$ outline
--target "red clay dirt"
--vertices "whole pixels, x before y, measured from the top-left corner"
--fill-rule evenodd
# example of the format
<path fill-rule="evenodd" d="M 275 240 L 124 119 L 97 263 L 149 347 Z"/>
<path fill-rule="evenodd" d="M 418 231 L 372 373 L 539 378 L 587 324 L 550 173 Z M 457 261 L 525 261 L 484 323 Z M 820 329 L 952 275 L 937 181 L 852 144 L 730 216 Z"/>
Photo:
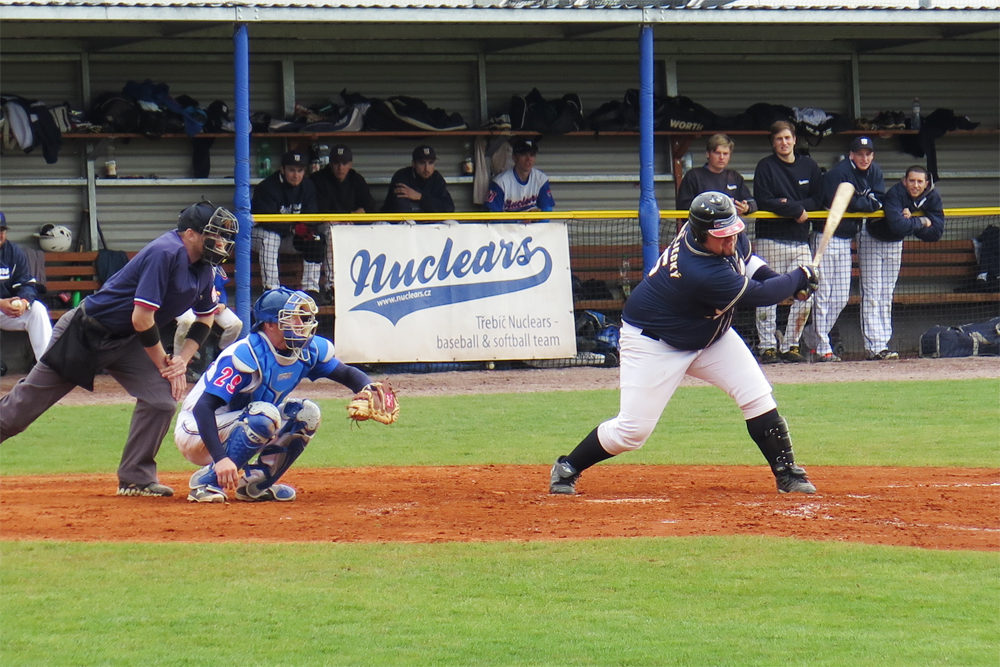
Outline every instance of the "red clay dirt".
<path fill-rule="evenodd" d="M 3 539 L 158 542 L 363 542 L 524 541 L 652 536 L 759 535 L 955 550 L 1000 551 L 1000 471 L 988 469 L 810 467 L 810 475 L 821 492 L 813 496 L 777 494 L 767 467 L 598 465 L 582 476 L 577 497 L 548 495 L 548 466 L 411 467 L 343 469 L 291 469 L 286 480 L 299 490 L 295 503 L 240 503 L 197 505 L 185 501 L 188 474 L 163 474 L 160 479 L 180 492 L 172 498 L 128 498 L 115 496 L 113 474 L 3 478 L 0 482 L 0 522 Z"/>
<path fill-rule="evenodd" d="M 583 474 L 575 498 L 547 494 L 549 466 L 408 467 L 345 469 L 291 469 L 283 480 L 299 489 L 296 503 L 194 505 L 185 500 L 188 473 L 161 474 L 161 480 L 179 493 L 171 498 L 117 497 L 115 474 L 0 477 L 0 539 L 159 542 L 364 542 L 523 541 L 651 536 L 758 535 L 956 550 L 1000 551 L 1000 469 L 818 467 L 805 464 L 820 492 L 815 495 L 778 495 L 767 466 L 648 466 L 601 464 Z M 618 369 L 580 368 L 390 376 L 400 393 L 405 418 L 405 396 L 616 388 Z M 892 364 L 858 363 L 770 366 L 764 369 L 772 383 L 947 379 L 997 376 L 997 359 L 907 360 Z M 77 389 L 62 401 L 68 404 L 102 404 L 130 400 L 111 379 L 101 377 L 95 395 Z M 303 385 L 302 395 L 346 398 L 346 390 L 330 382 Z M 17 378 L 7 377 L 0 384 L 5 393 Z"/>

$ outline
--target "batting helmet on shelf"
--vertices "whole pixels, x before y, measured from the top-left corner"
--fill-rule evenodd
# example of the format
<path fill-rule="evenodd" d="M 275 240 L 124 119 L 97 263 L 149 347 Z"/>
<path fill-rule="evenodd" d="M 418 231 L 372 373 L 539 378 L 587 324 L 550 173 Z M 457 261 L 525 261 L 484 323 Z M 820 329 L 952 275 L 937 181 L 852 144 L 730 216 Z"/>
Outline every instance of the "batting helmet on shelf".
<path fill-rule="evenodd" d="M 50 223 L 46 223 L 34 236 L 38 238 L 41 249 L 46 252 L 64 252 L 71 251 L 73 236 L 71 231 L 67 227 Z"/>
<path fill-rule="evenodd" d="M 741 233 L 745 228 L 745 224 L 738 216 L 732 199 L 724 193 L 713 191 L 709 191 L 701 194 L 694 198 L 690 207 L 689 222 L 697 237 L 701 242 L 709 235 L 719 238 L 729 237 Z"/>

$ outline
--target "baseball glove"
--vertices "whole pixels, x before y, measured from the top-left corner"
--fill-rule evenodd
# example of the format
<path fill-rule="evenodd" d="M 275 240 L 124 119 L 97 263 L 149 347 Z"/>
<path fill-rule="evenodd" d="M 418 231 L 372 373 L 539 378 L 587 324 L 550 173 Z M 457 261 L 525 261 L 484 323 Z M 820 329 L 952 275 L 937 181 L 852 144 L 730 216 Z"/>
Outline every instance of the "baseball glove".
<path fill-rule="evenodd" d="M 388 383 L 374 382 L 365 387 L 355 395 L 347 407 L 348 416 L 357 423 L 371 419 L 384 424 L 390 424 L 396 421 L 399 414 L 399 407 L 396 395 Z"/>

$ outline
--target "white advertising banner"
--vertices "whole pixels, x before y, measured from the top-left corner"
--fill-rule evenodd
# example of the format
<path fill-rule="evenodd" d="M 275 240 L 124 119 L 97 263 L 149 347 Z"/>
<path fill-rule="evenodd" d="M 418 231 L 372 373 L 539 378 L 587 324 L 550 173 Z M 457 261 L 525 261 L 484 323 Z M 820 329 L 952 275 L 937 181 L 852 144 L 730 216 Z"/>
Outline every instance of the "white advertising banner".
<path fill-rule="evenodd" d="M 576 345 L 567 226 L 563 221 L 534 224 L 498 224 L 332 225 L 334 254 L 335 340 L 338 358 L 350 363 L 469 361 L 568 358 L 576 355 Z"/>

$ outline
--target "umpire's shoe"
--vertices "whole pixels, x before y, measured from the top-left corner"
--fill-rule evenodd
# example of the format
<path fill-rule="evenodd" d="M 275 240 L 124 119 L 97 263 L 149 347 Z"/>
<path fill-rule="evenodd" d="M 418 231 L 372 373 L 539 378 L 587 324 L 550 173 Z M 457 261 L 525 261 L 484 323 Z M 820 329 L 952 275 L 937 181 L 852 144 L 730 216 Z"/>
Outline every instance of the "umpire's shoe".
<path fill-rule="evenodd" d="M 116 495 L 123 496 L 169 497 L 173 495 L 173 489 L 155 482 L 144 485 L 132 483 L 120 483 L 118 490 Z"/>
<path fill-rule="evenodd" d="M 555 494 L 572 495 L 576 493 L 575 486 L 580 474 L 567 460 L 564 455 L 556 461 L 551 470 L 550 481 L 550 494 Z"/>

